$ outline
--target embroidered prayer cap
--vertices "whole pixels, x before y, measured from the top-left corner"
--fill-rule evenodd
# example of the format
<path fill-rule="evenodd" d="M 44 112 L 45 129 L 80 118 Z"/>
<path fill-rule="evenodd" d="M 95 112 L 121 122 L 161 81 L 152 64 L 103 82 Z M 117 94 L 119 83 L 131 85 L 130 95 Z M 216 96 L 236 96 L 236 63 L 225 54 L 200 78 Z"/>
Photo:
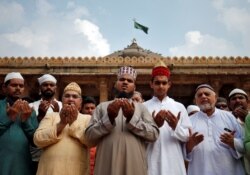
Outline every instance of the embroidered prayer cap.
<path fill-rule="evenodd" d="M 19 79 L 24 80 L 24 79 L 20 73 L 18 72 L 10 72 L 12 73 L 8 73 L 5 77 L 4 82 L 5 84 L 8 80 L 15 79 Z"/>
<path fill-rule="evenodd" d="M 214 93 L 215 91 L 210 85 L 206 84 L 202 84 L 198 86 L 195 91 L 196 92 L 201 88 L 207 88 L 213 91 Z"/>
<path fill-rule="evenodd" d="M 247 94 L 244 90 L 237 88 L 234 89 L 230 92 L 228 98 L 229 96 L 229 99 L 236 94 L 240 94 L 244 95 L 248 100 L 248 95 Z"/>
<path fill-rule="evenodd" d="M 66 93 L 68 91 L 73 91 L 77 92 L 81 97 L 81 89 L 79 85 L 75 82 L 72 82 L 68 84 L 65 88 L 63 93 Z"/>
<path fill-rule="evenodd" d="M 200 111 L 200 108 L 198 106 L 194 105 L 189 105 L 187 108 L 187 112 L 190 116 L 190 113 L 196 111 Z"/>
<path fill-rule="evenodd" d="M 122 66 L 118 71 L 117 75 L 118 79 L 123 75 L 127 74 L 128 75 L 132 76 L 134 80 L 136 80 L 137 74 L 136 70 L 130 66 Z"/>
<path fill-rule="evenodd" d="M 167 76 L 169 78 L 171 73 L 170 72 L 169 68 L 165 65 L 165 63 L 160 60 L 154 67 L 152 71 L 152 77 L 154 77 L 160 75 Z"/>
<path fill-rule="evenodd" d="M 44 83 L 45 82 L 50 81 L 48 82 L 53 82 L 55 85 L 57 82 L 57 81 L 55 77 L 49 74 L 44 74 L 44 75 L 38 78 L 38 81 L 40 85 Z"/>

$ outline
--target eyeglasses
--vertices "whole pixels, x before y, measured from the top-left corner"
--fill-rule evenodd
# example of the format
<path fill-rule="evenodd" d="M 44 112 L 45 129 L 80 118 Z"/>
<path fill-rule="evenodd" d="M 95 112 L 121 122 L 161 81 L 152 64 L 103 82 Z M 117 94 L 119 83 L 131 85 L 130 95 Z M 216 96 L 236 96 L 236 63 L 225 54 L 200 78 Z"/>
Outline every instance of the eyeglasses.
<path fill-rule="evenodd" d="M 154 81 L 153 83 L 156 85 L 162 85 L 160 84 L 164 85 L 167 85 L 168 83 L 168 81 Z"/>
<path fill-rule="evenodd" d="M 67 98 L 73 98 L 74 99 L 81 98 L 79 95 L 75 94 L 64 94 L 64 96 L 62 97 Z"/>

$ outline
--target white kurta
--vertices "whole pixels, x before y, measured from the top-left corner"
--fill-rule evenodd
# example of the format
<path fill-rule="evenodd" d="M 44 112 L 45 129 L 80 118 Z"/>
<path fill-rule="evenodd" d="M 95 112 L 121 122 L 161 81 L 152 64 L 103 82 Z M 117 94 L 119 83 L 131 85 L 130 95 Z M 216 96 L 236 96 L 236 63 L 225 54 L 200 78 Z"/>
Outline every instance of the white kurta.
<path fill-rule="evenodd" d="M 236 131 L 234 140 L 234 144 L 237 149 L 235 150 L 239 150 L 238 146 L 242 145 L 243 137 L 243 133 L 241 127 L 234 116 L 230 112 L 221 110 L 216 108 L 214 114 L 208 117 L 206 114 L 201 111 L 194 114 L 190 119 L 192 123 L 193 127 L 193 132 L 198 132 L 204 135 L 204 140 L 192 150 L 193 151 L 186 156 L 189 161 L 188 174 L 193 175 L 244 175 L 244 170 L 240 159 L 242 156 L 241 154 L 220 141 L 220 134 L 227 132 L 223 128 L 227 128 L 232 131 Z"/>
<path fill-rule="evenodd" d="M 175 131 L 170 127 L 166 121 L 160 129 L 160 133 L 159 137 L 155 143 L 149 143 L 147 148 L 148 174 L 151 175 L 185 175 L 186 173 L 182 148 L 182 142 L 186 142 L 188 140 L 189 134 L 188 128 L 191 128 L 191 123 L 188 116 L 187 112 L 185 108 L 182 104 L 175 101 L 169 97 L 165 97 L 161 102 L 157 97 L 153 97 L 153 98 L 149 100 L 144 103 L 152 115 L 152 111 L 155 111 L 155 115 L 161 110 L 168 110 L 172 112 L 176 117 L 180 111 L 181 112 L 180 119 L 177 125 Z"/>

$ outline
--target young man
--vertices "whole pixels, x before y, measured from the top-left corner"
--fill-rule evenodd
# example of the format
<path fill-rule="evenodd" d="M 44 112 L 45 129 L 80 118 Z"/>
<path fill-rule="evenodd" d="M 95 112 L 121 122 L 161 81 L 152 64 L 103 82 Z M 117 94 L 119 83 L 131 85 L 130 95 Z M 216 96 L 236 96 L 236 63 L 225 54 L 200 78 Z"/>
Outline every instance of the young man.
<path fill-rule="evenodd" d="M 81 111 L 84 115 L 85 114 L 93 115 L 93 111 L 95 110 L 96 106 L 96 102 L 94 98 L 89 96 L 85 97 L 85 99 L 84 97 L 82 106 Z"/>
<path fill-rule="evenodd" d="M 56 86 L 57 81 L 55 77 L 49 74 L 44 74 L 44 75 L 38 78 L 39 86 L 40 84 L 41 99 L 32 103 L 28 104 L 35 110 L 37 117 L 39 123 L 43 118 L 44 118 L 47 113 L 58 112 L 59 112 L 62 107 L 62 102 L 59 101 L 55 99 L 55 96 L 57 85 Z M 36 147 L 31 146 L 30 149 L 32 157 L 32 168 L 33 174 L 36 174 L 38 164 L 42 151 L 42 150 Z"/>
<path fill-rule="evenodd" d="M 154 117 L 155 121 L 160 129 L 160 135 L 157 141 L 153 143 L 148 144 L 148 149 L 147 147 L 148 154 L 147 158 L 149 170 L 148 175 L 163 175 L 167 174 L 176 175 L 185 175 L 186 173 L 182 151 L 182 143 L 187 141 L 189 137 L 189 128 L 191 128 L 191 124 L 185 106 L 175 101 L 167 95 L 168 91 L 171 86 L 170 75 L 170 71 L 163 62 L 159 62 L 152 70 L 152 77 L 150 85 L 154 92 L 153 98 L 143 103 Z"/>
<path fill-rule="evenodd" d="M 81 113 L 86 114 L 88 114 L 92 116 L 94 111 L 96 107 L 96 102 L 94 98 L 90 96 L 88 96 L 84 98 L 81 110 Z M 94 174 L 95 158 L 96 151 L 96 147 L 92 147 L 91 149 L 90 147 L 90 175 L 93 175 Z"/>
<path fill-rule="evenodd" d="M 60 112 L 48 113 L 40 123 L 39 126 L 34 135 L 34 143 L 40 148 L 44 148 L 38 166 L 37 175 L 43 175 L 47 174 L 54 175 L 70 175 L 68 174 L 77 175 L 89 175 L 89 150 L 87 147 L 88 144 L 84 136 L 84 132 L 88 124 L 91 117 L 90 115 L 86 115 L 79 113 L 81 106 L 82 101 L 81 94 L 81 90 L 78 84 L 73 82 L 66 86 L 64 90 L 62 99 L 63 107 Z"/>
<path fill-rule="evenodd" d="M 248 108 L 248 94 L 243 90 L 238 88 L 234 88 L 229 94 L 228 98 L 228 102 L 229 108 L 241 126 L 246 135 L 245 140 L 247 142 L 249 142 L 249 122 L 245 123 L 246 118 L 249 113 Z M 246 175 L 250 175 L 250 162 L 247 155 L 249 154 L 249 149 L 247 143 L 246 146 L 246 153 L 244 156 L 244 166 L 246 173 Z"/>
<path fill-rule="evenodd" d="M 59 101 L 55 99 L 55 96 L 57 85 L 56 86 L 57 81 L 54 76 L 53 76 L 49 74 L 44 74 L 44 75 L 38 78 L 38 80 L 40 87 L 41 95 L 41 99 L 32 103 L 30 103 L 30 106 L 36 111 L 37 117 L 39 122 L 43 119 L 47 112 L 59 112 L 62 107 L 62 103 Z"/>
<path fill-rule="evenodd" d="M 29 106 L 28 102 L 21 99 L 24 91 L 24 80 L 21 74 L 17 72 L 14 72 L 7 74 L 4 80 L 3 89 L 6 95 L 5 99 L 0 101 L 0 164 L 0 175 L 32 175 L 31 168 L 31 157 L 29 149 L 29 145 L 32 144 L 33 136 L 38 124 L 35 113 Z"/>
<path fill-rule="evenodd" d="M 230 112 L 216 108 L 215 109 L 215 105 L 217 98 L 216 94 L 213 88 L 209 85 L 205 84 L 201 84 L 196 88 L 195 99 L 196 103 L 199 107 L 201 111 L 194 114 L 190 119 L 192 123 L 193 127 L 193 133 L 189 140 L 186 144 L 185 149 L 186 157 L 189 162 L 188 170 L 188 174 L 193 175 L 210 175 L 214 174 L 221 175 L 245 175 L 244 169 L 241 162 L 242 152 L 244 151 L 243 142 L 243 133 L 241 127 L 234 116 Z"/>
<path fill-rule="evenodd" d="M 245 121 L 245 119 L 249 112 L 248 109 L 248 94 L 244 91 L 241 89 L 235 88 L 237 89 L 232 90 L 229 94 L 228 98 L 229 108 L 233 115 L 238 119 L 240 123 L 244 123 Z"/>
<path fill-rule="evenodd" d="M 131 67 L 124 66 L 119 69 L 118 74 L 118 79 L 115 85 L 116 93 L 116 97 L 114 100 L 100 103 L 95 110 L 91 121 L 85 133 L 87 139 L 92 145 L 97 145 L 96 162 L 94 172 L 95 175 L 143 175 L 147 174 L 146 155 L 146 142 L 153 142 L 158 138 L 159 132 L 157 127 L 151 115 L 143 104 L 139 103 L 133 103 L 131 98 L 134 92 L 135 88 L 136 75 L 137 75 L 136 71 Z"/>

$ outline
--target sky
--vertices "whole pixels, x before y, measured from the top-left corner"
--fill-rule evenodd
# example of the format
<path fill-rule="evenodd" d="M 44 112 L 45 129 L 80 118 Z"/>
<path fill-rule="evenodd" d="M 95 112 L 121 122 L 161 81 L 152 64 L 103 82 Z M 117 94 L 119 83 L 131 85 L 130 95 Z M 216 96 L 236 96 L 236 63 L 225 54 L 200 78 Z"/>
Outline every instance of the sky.
<path fill-rule="evenodd" d="M 162 55 L 163 56 L 177 57 L 184 56 L 211 56 L 215 57 L 230 56 L 250 56 L 250 0 L 17 0 L 16 0 L 0 0 L 0 57 L 33 57 L 101 57 L 123 49 L 130 45 L 134 37 L 138 45 L 145 49 Z M 135 29 L 133 19 L 139 23 L 149 28 L 148 35 L 141 30 Z"/>

